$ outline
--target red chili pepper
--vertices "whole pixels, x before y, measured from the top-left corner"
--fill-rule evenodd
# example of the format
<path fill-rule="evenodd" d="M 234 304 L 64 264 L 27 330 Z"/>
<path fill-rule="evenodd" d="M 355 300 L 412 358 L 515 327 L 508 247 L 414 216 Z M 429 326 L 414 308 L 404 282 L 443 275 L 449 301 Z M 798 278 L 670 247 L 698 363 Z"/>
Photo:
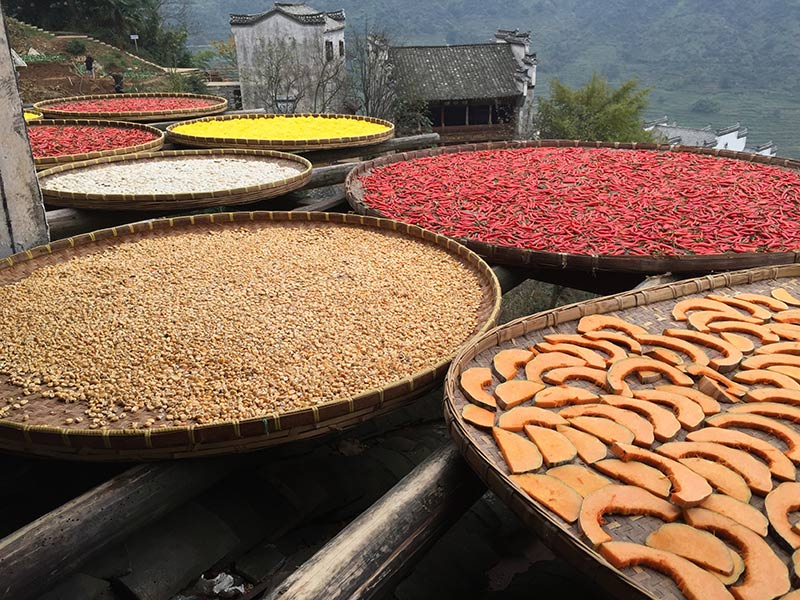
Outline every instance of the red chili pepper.
<path fill-rule="evenodd" d="M 122 97 L 64 102 L 51 104 L 47 107 L 56 110 L 80 113 L 93 112 L 161 112 L 168 110 L 199 108 L 215 105 L 217 101 L 212 99 L 173 97 L 156 97 L 128 96 Z"/>
<path fill-rule="evenodd" d="M 142 129 L 109 126 L 47 125 L 32 125 L 27 129 L 34 158 L 40 158 L 87 153 L 105 150 L 110 150 L 138 145 L 154 140 L 157 136 L 153 133 Z"/>

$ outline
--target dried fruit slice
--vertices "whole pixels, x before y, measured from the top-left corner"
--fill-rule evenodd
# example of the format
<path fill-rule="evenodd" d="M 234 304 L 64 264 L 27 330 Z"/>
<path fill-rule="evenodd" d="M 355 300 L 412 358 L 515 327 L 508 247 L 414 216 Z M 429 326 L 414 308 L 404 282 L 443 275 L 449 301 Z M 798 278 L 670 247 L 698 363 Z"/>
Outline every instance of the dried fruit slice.
<path fill-rule="evenodd" d="M 612 540 L 611 536 L 602 529 L 603 515 L 611 513 L 630 515 L 646 514 L 658 517 L 665 521 L 670 522 L 677 520 L 681 513 L 680 509 L 669 502 L 656 496 L 638 486 L 620 485 L 611 484 L 599 489 L 588 496 L 583 500 L 579 517 L 579 523 L 581 530 L 595 548 Z"/>
<path fill-rule="evenodd" d="M 677 321 L 686 321 L 688 318 L 686 313 L 693 311 L 712 311 L 725 313 L 737 317 L 742 316 L 742 313 L 721 302 L 716 301 L 704 298 L 688 298 L 675 304 L 672 311 L 673 318 Z"/>
<path fill-rule="evenodd" d="M 620 332 L 604 330 L 600 330 L 583 333 L 584 337 L 596 341 L 606 341 L 618 346 L 623 346 L 631 352 L 635 354 L 641 354 L 642 349 L 640 344 L 635 339 Z M 625 358 L 623 356 L 618 359 Z"/>
<path fill-rule="evenodd" d="M 734 297 L 738 299 L 765 306 L 774 312 L 777 312 L 788 309 L 788 305 L 781 301 L 765 295 L 753 293 L 740 293 Z"/>
<path fill-rule="evenodd" d="M 752 324 L 740 321 L 717 321 L 709 324 L 709 330 L 716 333 L 729 332 L 740 332 L 752 335 L 758 338 L 763 343 L 769 343 L 778 342 L 780 338 L 767 327 L 760 325 Z"/>
<path fill-rule="evenodd" d="M 800 423 L 800 406 L 792 406 L 787 404 L 771 402 L 753 402 L 731 408 L 729 412 L 736 413 L 745 413 L 756 414 L 768 417 L 791 421 L 796 423 Z"/>
<path fill-rule="evenodd" d="M 744 502 L 749 502 L 752 493 L 744 478 L 736 472 L 719 463 L 702 458 L 694 457 L 678 459 L 680 462 L 694 471 L 706 479 L 715 490 Z"/>
<path fill-rule="evenodd" d="M 770 387 L 766 388 L 760 388 L 749 391 L 744 398 L 751 403 L 762 403 L 766 402 L 800 406 L 800 392 L 783 388 L 775 388 Z"/>
<path fill-rule="evenodd" d="M 734 565 L 734 571 L 728 576 L 717 573 L 712 571 L 712 574 L 716 576 L 724 585 L 729 586 L 737 582 L 744 572 L 745 568 L 744 561 L 738 553 L 726 545 L 730 552 Z"/>
<path fill-rule="evenodd" d="M 670 552 L 629 542 L 616 542 L 612 541 L 603 544 L 598 551 L 613 566 L 618 569 L 635 566 L 644 566 L 660 572 L 673 579 L 680 590 L 688 600 L 733 600 L 734 596 L 730 594 L 722 583 L 711 573 L 699 567 L 688 560 Z"/>
<path fill-rule="evenodd" d="M 742 335 L 735 333 L 723 331 L 719 333 L 720 337 L 737 348 L 745 355 L 752 354 L 755 348 L 755 344 L 748 338 Z"/>
<path fill-rule="evenodd" d="M 567 343 L 585 347 L 594 350 L 599 350 L 607 355 L 606 362 L 606 367 L 616 361 L 627 357 L 627 353 L 624 349 L 613 343 L 602 338 L 589 337 L 588 333 L 583 335 L 579 334 L 548 334 L 544 336 L 544 340 L 549 343 L 554 344 Z M 589 332 L 597 335 L 612 332 Z M 622 336 L 622 334 L 616 334 Z"/>
<path fill-rule="evenodd" d="M 491 369 L 483 367 L 472 367 L 462 372 L 459 378 L 460 388 L 470 402 L 495 411 L 497 405 L 494 397 L 486 390 L 492 383 L 492 378 Z"/>
<path fill-rule="evenodd" d="M 618 459 L 606 459 L 594 463 L 593 467 L 603 473 L 628 484 L 640 487 L 659 497 L 668 498 L 672 485 L 668 477 L 659 470 L 637 461 L 624 462 Z"/>
<path fill-rule="evenodd" d="M 606 329 L 611 329 L 621 331 L 630 337 L 635 337 L 639 334 L 644 334 L 648 332 L 641 327 L 630 323 L 620 318 L 609 315 L 599 314 L 585 316 L 581 318 L 577 326 L 578 333 L 585 333 L 591 331 Z"/>
<path fill-rule="evenodd" d="M 800 550 L 797 550 L 792 554 L 791 561 L 793 576 L 795 580 L 795 583 L 800 583 Z"/>
<path fill-rule="evenodd" d="M 692 430 L 698 427 L 703 421 L 705 417 L 704 413 L 700 405 L 694 402 L 686 396 L 666 391 L 652 390 L 647 390 L 641 389 L 633 392 L 635 398 L 661 405 L 669 406 L 684 429 Z"/>
<path fill-rule="evenodd" d="M 758 384 L 771 386 L 788 389 L 800 390 L 800 384 L 789 376 L 776 372 L 765 369 L 754 369 L 739 372 L 733 376 L 733 380 L 743 384 L 750 385 Z"/>
<path fill-rule="evenodd" d="M 785 365 L 775 365 L 767 368 L 768 370 L 786 375 L 796 380 L 796 381 L 800 381 L 800 367 L 796 367 Z"/>
<path fill-rule="evenodd" d="M 588 381 L 602 389 L 606 388 L 606 373 L 605 369 L 599 369 L 586 366 L 573 366 L 553 369 L 543 374 L 542 378 L 548 383 L 555 385 L 565 385 L 567 381 L 576 380 Z"/>
<path fill-rule="evenodd" d="M 696 311 L 688 315 L 687 321 L 690 326 L 698 331 L 703 332 L 709 331 L 709 324 L 715 321 L 730 321 L 734 319 L 732 315 L 728 313 L 716 311 Z M 735 317 L 739 322 L 756 325 L 761 324 L 764 320 L 742 315 Z"/>
<path fill-rule="evenodd" d="M 800 326 L 790 324 L 772 323 L 767 326 L 769 330 L 777 335 L 781 338 L 796 341 L 800 340 Z"/>
<path fill-rule="evenodd" d="M 705 365 L 709 364 L 710 360 L 704 350 L 691 342 L 664 335 L 648 334 L 638 336 L 638 341 L 645 345 L 662 347 L 677 351 L 682 353 L 688 357 L 690 362 Z"/>
<path fill-rule="evenodd" d="M 743 359 L 743 355 L 737 348 L 714 335 L 700 332 L 681 329 L 665 329 L 664 335 L 684 340 L 694 344 L 708 347 L 721 353 L 721 357 L 712 357 L 708 363 L 710 367 L 719 371 L 729 371 L 735 369 Z"/>
<path fill-rule="evenodd" d="M 634 443 L 641 446 L 649 447 L 655 442 L 653 425 L 648 421 L 635 413 L 624 409 L 606 404 L 584 404 L 562 409 L 559 413 L 562 417 L 567 418 L 582 416 L 597 416 L 607 418 L 629 429 L 634 435 Z"/>
<path fill-rule="evenodd" d="M 539 407 L 518 406 L 502 414 L 498 421 L 498 427 L 508 431 L 522 431 L 526 424 L 531 424 L 544 426 L 554 428 L 558 425 L 568 425 L 567 421 L 556 413 L 544 409 Z"/>
<path fill-rule="evenodd" d="M 543 458 L 547 467 L 555 466 L 570 462 L 576 457 L 577 451 L 574 445 L 563 435 L 555 430 L 529 424 L 524 426 L 524 430 L 529 439 L 537 446 Z"/>
<path fill-rule="evenodd" d="M 574 356 L 584 360 L 587 366 L 600 369 L 606 369 L 606 359 L 592 349 L 586 348 L 575 344 L 565 343 L 549 343 L 545 342 L 534 345 L 536 350 L 543 353 L 550 352 L 560 352 Z"/>
<path fill-rule="evenodd" d="M 800 356 L 789 354 L 780 353 L 760 354 L 756 350 L 756 354 L 745 359 L 741 364 L 741 369 L 763 369 L 775 365 L 786 365 L 800 367 Z"/>
<path fill-rule="evenodd" d="M 772 312 L 754 303 L 745 300 L 739 297 L 736 298 L 712 294 L 705 297 L 709 299 L 720 302 L 732 307 L 744 310 L 755 318 L 764 321 L 772 318 Z"/>
<path fill-rule="evenodd" d="M 682 523 L 665 523 L 648 536 L 645 542 L 647 546 L 679 555 L 704 568 L 726 575 L 730 575 L 734 572 L 735 566 L 731 552 L 726 545 L 711 534 Z"/>
<path fill-rule="evenodd" d="M 512 474 L 523 473 L 539 469 L 542 465 L 542 457 L 536 446 L 528 440 L 517 434 L 495 427 L 492 431 L 494 439 L 504 459 L 509 470 Z"/>
<path fill-rule="evenodd" d="M 667 392 L 681 395 L 689 399 L 698 404 L 706 415 L 716 414 L 720 412 L 721 408 L 718 401 L 693 387 L 686 387 L 670 385 L 655 386 L 655 391 Z"/>
<path fill-rule="evenodd" d="M 745 452 L 720 444 L 709 442 L 668 442 L 658 447 L 657 452 L 674 459 L 689 457 L 702 457 L 719 462 L 740 474 L 754 493 L 765 495 L 773 488 L 770 470 L 762 463 Z"/>
<path fill-rule="evenodd" d="M 537 393 L 534 400 L 536 405 L 543 408 L 554 408 L 570 404 L 595 403 L 600 396 L 586 389 L 564 385 L 559 386 L 550 386 Z"/>
<path fill-rule="evenodd" d="M 734 382 L 722 374 L 707 366 L 696 364 L 689 364 L 684 369 L 686 373 L 697 379 L 705 376 L 722 385 L 727 392 L 737 397 L 742 397 L 747 393 L 748 388 Z"/>
<path fill-rule="evenodd" d="M 591 469 L 575 464 L 568 464 L 549 469 L 546 474 L 562 481 L 574 489 L 583 497 L 585 497 L 604 486 L 609 485 L 611 481 Z"/>
<path fill-rule="evenodd" d="M 556 430 L 570 440 L 576 448 L 579 457 L 587 464 L 592 464 L 607 457 L 607 448 L 599 439 L 592 435 L 567 426 L 557 426 Z"/>
<path fill-rule="evenodd" d="M 500 351 L 494 355 L 492 362 L 494 371 L 502 381 L 507 381 L 515 378 L 519 369 L 524 367 L 534 356 L 534 352 L 526 349 L 513 348 Z"/>
<path fill-rule="evenodd" d="M 700 503 L 712 493 L 712 489 L 705 479 L 681 463 L 666 456 L 629 444 L 615 443 L 611 445 L 611 453 L 626 462 L 633 460 L 645 463 L 663 472 L 670 480 L 672 484 L 672 492 L 670 498 L 672 502 L 679 506 L 685 507 L 694 506 Z"/>
<path fill-rule="evenodd" d="M 777 341 L 774 343 L 770 343 L 760 347 L 756 350 L 755 354 L 774 354 L 778 353 L 783 354 L 787 354 L 800 355 L 800 342 L 794 341 L 785 341 L 783 342 Z"/>
<path fill-rule="evenodd" d="M 495 413 L 480 407 L 473 404 L 466 404 L 462 410 L 462 416 L 463 420 L 481 428 L 491 429 L 494 425 L 495 417 Z"/>
<path fill-rule="evenodd" d="M 773 320 L 779 323 L 796 324 L 800 323 L 800 309 L 791 309 L 773 314 Z"/>
<path fill-rule="evenodd" d="M 641 357 L 631 357 L 615 363 L 609 368 L 607 375 L 608 387 L 614 394 L 632 396 L 629 386 L 624 381 L 627 376 L 636 371 L 658 371 L 675 384 L 683 386 L 690 386 L 694 383 L 692 379 L 682 372 L 671 366 L 665 363 L 647 358 Z"/>
<path fill-rule="evenodd" d="M 518 486 L 529 496 L 569 523 L 575 522 L 579 516 L 583 499 L 577 491 L 562 481 L 549 475 L 535 474 L 524 474 L 522 475 L 511 475 L 510 480 Z"/>
<path fill-rule="evenodd" d="M 727 517 L 716 512 L 701 508 L 692 508 L 684 511 L 684 517 L 687 523 L 697 528 L 705 530 L 725 539 L 741 551 L 745 564 L 744 580 L 730 590 L 738 600 L 771 600 L 787 592 L 790 588 L 789 576 L 787 567 L 761 536 Z"/>
<path fill-rule="evenodd" d="M 616 441 L 620 441 L 626 443 L 632 443 L 635 436 L 629 429 L 615 422 L 605 418 L 588 416 L 580 416 L 568 420 L 572 427 L 594 436 L 606 444 L 610 444 Z"/>
<path fill-rule="evenodd" d="M 745 450 L 765 461 L 774 477 L 786 481 L 794 481 L 796 476 L 796 469 L 793 463 L 777 448 L 765 441 L 737 430 L 708 427 L 688 433 L 686 437 L 686 441 L 707 442 L 717 443 L 731 447 Z"/>
<path fill-rule="evenodd" d="M 610 395 L 604 395 L 600 397 L 601 401 L 611 406 L 629 410 L 643 415 L 652 425 L 655 438 L 662 442 L 673 438 L 681 430 L 681 425 L 672 412 L 645 400 L 630 398 L 622 396 Z"/>
<path fill-rule="evenodd" d="M 494 391 L 494 396 L 499 407 L 504 410 L 508 410 L 532 399 L 537 393 L 546 387 L 542 384 L 527 380 L 510 379 L 499 384 Z"/>
<path fill-rule="evenodd" d="M 525 369 L 526 379 L 539 383 L 543 383 L 542 378 L 542 374 L 553 369 L 574 366 L 582 366 L 586 364 L 584 360 L 571 355 L 558 352 L 551 352 L 537 355 L 526 364 Z"/>
<path fill-rule="evenodd" d="M 789 513 L 800 509 L 800 483 L 792 482 L 784 482 L 777 487 L 765 498 L 765 511 L 773 530 L 784 544 L 793 550 L 800 550 L 800 535 L 793 531 L 789 519 Z"/>
<path fill-rule="evenodd" d="M 749 504 L 733 498 L 729 496 L 720 494 L 712 494 L 698 506 L 725 515 L 738 523 L 747 527 L 763 537 L 767 536 L 769 523 L 766 517 L 757 509 Z"/>
<path fill-rule="evenodd" d="M 644 356 L 667 363 L 672 366 L 678 367 L 685 364 L 682 358 L 675 352 L 663 347 L 655 347 L 645 352 Z M 660 375 L 656 374 L 659 378 Z"/>
<path fill-rule="evenodd" d="M 776 288 L 771 291 L 771 296 L 775 299 L 780 301 L 786 304 L 796 306 L 800 306 L 800 299 L 798 299 L 785 289 L 783 288 Z"/>
<path fill-rule="evenodd" d="M 740 401 L 738 397 L 729 392 L 716 381 L 706 376 L 701 376 L 696 384 L 698 390 L 720 402 L 731 404 L 737 403 Z"/>
<path fill-rule="evenodd" d="M 710 426 L 727 428 L 732 427 L 742 427 L 756 429 L 766 432 L 784 441 L 789 449 L 784 453 L 794 462 L 800 462 L 800 433 L 793 428 L 783 424 L 774 419 L 755 414 L 737 413 L 727 413 L 710 417 L 707 421 Z"/>

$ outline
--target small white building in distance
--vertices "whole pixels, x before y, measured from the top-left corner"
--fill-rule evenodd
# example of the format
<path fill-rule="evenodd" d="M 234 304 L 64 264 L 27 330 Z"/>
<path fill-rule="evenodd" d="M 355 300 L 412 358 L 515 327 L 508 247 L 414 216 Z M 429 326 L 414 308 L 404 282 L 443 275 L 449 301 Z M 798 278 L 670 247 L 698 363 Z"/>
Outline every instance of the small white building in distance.
<path fill-rule="evenodd" d="M 230 23 L 236 49 L 242 97 L 242 109 L 264 108 L 270 113 L 326 112 L 341 112 L 345 94 L 345 15 L 343 10 L 332 12 L 321 12 L 303 3 L 275 3 L 270 9 L 262 13 L 249 15 L 231 14 Z"/>
<path fill-rule="evenodd" d="M 778 153 L 775 144 L 771 141 L 755 147 L 747 147 L 746 143 L 748 130 L 739 124 L 721 129 L 713 130 L 710 125 L 699 129 L 678 126 L 675 122 L 670 124 L 666 116 L 659 120 L 645 124 L 645 131 L 653 131 L 656 142 L 674 144 L 740 151 L 769 156 L 774 156 Z"/>

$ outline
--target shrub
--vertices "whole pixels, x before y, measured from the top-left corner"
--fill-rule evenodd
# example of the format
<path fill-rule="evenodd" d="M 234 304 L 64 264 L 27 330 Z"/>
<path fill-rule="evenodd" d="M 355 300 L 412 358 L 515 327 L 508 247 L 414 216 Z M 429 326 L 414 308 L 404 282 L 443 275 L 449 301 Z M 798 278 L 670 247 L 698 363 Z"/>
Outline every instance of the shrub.
<path fill-rule="evenodd" d="M 67 43 L 65 47 L 65 51 L 74 56 L 83 55 L 86 51 L 86 45 L 82 40 L 78 39 L 72 39 Z"/>

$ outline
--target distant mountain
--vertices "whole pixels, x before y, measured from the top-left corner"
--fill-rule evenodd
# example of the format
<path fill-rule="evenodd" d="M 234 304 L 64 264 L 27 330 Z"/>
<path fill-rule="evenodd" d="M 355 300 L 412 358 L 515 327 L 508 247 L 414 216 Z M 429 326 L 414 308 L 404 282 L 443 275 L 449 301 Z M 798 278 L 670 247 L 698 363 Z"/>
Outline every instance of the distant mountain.
<path fill-rule="evenodd" d="M 406 0 L 402 3 L 383 0 L 312 0 L 309 4 L 321 10 L 345 9 L 350 28 L 363 28 L 366 21 L 373 30 L 384 30 L 401 44 L 452 44 L 490 41 L 496 28 L 530 30 L 539 61 L 539 94 L 547 94 L 547 81 L 554 76 L 573 86 L 584 84 L 595 70 L 615 84 L 634 76 L 652 89 L 649 116 L 654 118 L 666 115 L 684 125 L 719 128 L 740 122 L 749 128 L 748 145 L 774 140 L 781 155 L 800 156 L 800 80 L 797 76 L 800 57 L 800 0 L 506 0 L 501 3 L 482 0 Z M 191 0 L 196 30 L 189 42 L 200 45 L 230 36 L 228 13 L 262 13 L 272 2 L 249 0 Z"/>

